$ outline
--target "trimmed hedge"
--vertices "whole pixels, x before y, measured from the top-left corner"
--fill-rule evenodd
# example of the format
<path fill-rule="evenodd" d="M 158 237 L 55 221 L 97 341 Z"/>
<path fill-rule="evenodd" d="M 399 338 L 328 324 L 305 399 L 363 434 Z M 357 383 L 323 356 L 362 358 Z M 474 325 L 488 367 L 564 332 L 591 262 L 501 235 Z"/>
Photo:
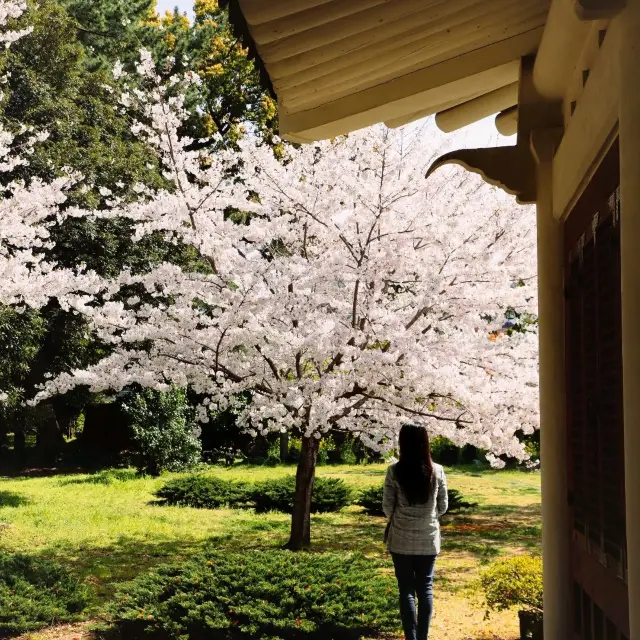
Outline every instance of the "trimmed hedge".
<path fill-rule="evenodd" d="M 0 637 L 9 637 L 35 631 L 54 624 L 74 621 L 87 605 L 89 598 L 88 589 L 56 563 L 47 560 L 21 555 L 11 555 L 0 552 Z"/>
<path fill-rule="evenodd" d="M 162 504 L 203 508 L 218 508 L 224 506 L 239 508 L 253 507 L 257 512 L 277 511 L 292 513 L 295 490 L 295 476 L 287 476 L 272 480 L 263 481 L 253 485 L 205 475 L 190 475 L 170 480 L 154 494 Z M 338 511 L 351 503 L 352 492 L 349 486 L 341 479 L 329 478 L 315 478 L 311 509 L 313 513 Z"/>
<path fill-rule="evenodd" d="M 472 509 L 478 506 L 478 503 L 469 502 L 464 499 L 460 491 L 453 489 L 448 489 L 448 501 L 449 505 L 448 509 L 448 513 L 454 513 L 459 512 L 466 509 Z"/>
<path fill-rule="evenodd" d="M 247 506 L 251 499 L 251 492 L 250 485 L 205 475 L 190 475 L 171 480 L 154 493 L 162 504 L 200 508 L 218 508 L 224 506 L 236 507 Z"/>
<path fill-rule="evenodd" d="M 256 485 L 252 493 L 252 502 L 257 512 L 265 512 L 273 510 L 288 513 L 292 513 L 295 493 L 295 476 L 291 475 L 280 478 L 261 482 Z M 342 479 L 317 477 L 314 483 L 311 506 L 311 513 L 336 512 L 349 505 L 352 499 L 352 490 Z"/>
<path fill-rule="evenodd" d="M 543 577 L 542 560 L 539 556 L 523 555 L 498 559 L 483 570 L 480 576 L 480 586 L 484 595 L 487 609 L 493 611 L 502 611 L 513 608 L 522 611 L 538 614 L 542 614 L 543 606 Z"/>
<path fill-rule="evenodd" d="M 368 515 L 377 516 L 385 516 L 382 509 L 383 489 L 383 485 L 374 487 L 370 487 L 362 491 L 357 498 L 355 503 L 363 508 Z M 448 493 L 449 507 L 447 513 L 456 513 L 466 509 L 474 509 L 478 504 L 466 501 L 458 490 L 452 489 L 448 489 Z"/>
<path fill-rule="evenodd" d="M 359 554 L 296 554 L 284 551 L 252 551 L 245 553 L 217 553 L 178 564 L 164 565 L 124 586 L 109 611 L 111 635 L 124 640 L 155 638 L 202 640 L 247 640 L 255 638 L 266 640 L 294 640 L 299 638 L 323 640 L 354 640 L 361 637 L 375 637 L 398 628 L 394 580 L 391 576 L 381 575 L 375 562 Z"/>
<path fill-rule="evenodd" d="M 355 503 L 363 508 L 367 515 L 376 516 L 385 516 L 382 508 L 383 494 L 383 485 L 374 487 L 370 487 L 362 491 L 357 498 Z"/>

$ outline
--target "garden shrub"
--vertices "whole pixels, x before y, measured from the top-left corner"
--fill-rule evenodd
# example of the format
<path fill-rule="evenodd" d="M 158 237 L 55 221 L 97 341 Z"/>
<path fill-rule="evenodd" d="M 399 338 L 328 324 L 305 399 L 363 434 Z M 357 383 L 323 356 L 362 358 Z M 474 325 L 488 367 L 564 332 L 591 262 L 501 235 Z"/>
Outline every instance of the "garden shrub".
<path fill-rule="evenodd" d="M 460 455 L 460 448 L 444 436 L 437 436 L 432 438 L 430 443 L 431 453 L 434 462 L 447 466 L 453 466 L 458 464 Z"/>
<path fill-rule="evenodd" d="M 383 491 L 383 485 L 373 487 L 369 487 L 361 492 L 356 500 L 356 504 L 362 507 L 367 514 L 373 516 L 384 516 L 384 513 L 382 509 Z"/>
<path fill-rule="evenodd" d="M 508 609 L 515 608 L 521 611 L 542 614 L 543 600 L 542 561 L 539 556 L 523 555 L 499 559 L 495 561 L 482 571 L 480 578 L 480 584 L 488 610 L 502 611 Z"/>
<path fill-rule="evenodd" d="M 199 438 L 200 430 L 192 419 L 185 390 L 176 388 L 166 392 L 159 392 L 152 389 L 146 389 L 126 394 L 122 406 L 130 422 L 138 452 L 137 466 L 140 472 L 155 476 L 165 471 L 181 471 L 194 466 L 200 462 L 202 453 L 202 446 Z"/>
<path fill-rule="evenodd" d="M 254 485 L 203 475 L 190 475 L 170 480 L 153 494 L 164 504 L 202 508 L 218 508 L 222 506 L 239 507 L 254 507 L 258 512 L 277 511 L 292 513 L 295 490 L 295 476 L 286 476 L 281 478 L 260 482 Z M 313 513 L 338 511 L 351 503 L 352 492 L 349 486 L 342 480 L 333 478 L 315 478 L 311 509 Z"/>
<path fill-rule="evenodd" d="M 280 452 L 280 443 L 278 439 L 276 439 L 269 443 L 266 458 L 263 463 L 266 466 L 276 466 L 282 463 Z"/>
<path fill-rule="evenodd" d="M 463 510 L 470 509 L 477 507 L 477 503 L 467 502 L 463 497 L 460 491 L 453 489 L 448 488 L 448 513 L 454 513 L 459 512 Z"/>
<path fill-rule="evenodd" d="M 291 475 L 280 478 L 261 482 L 255 485 L 252 498 L 255 509 L 259 512 L 264 512 L 272 510 L 291 513 L 293 509 L 295 490 L 295 476 Z M 349 486 L 341 479 L 320 477 L 315 479 L 312 497 L 311 512 L 335 512 L 349 505 L 351 501 L 352 492 Z"/>
<path fill-rule="evenodd" d="M 236 482 L 215 477 L 200 475 L 190 475 L 173 479 L 166 483 L 154 494 L 163 504 L 179 506 L 185 506 L 199 508 L 218 508 L 224 506 L 236 507 L 247 506 L 251 499 L 250 486 L 246 483 Z"/>
<path fill-rule="evenodd" d="M 47 560 L 18 555 L 9 555 L 0 551 L 0 637 L 8 637 L 34 631 L 58 623 L 75 621 L 88 603 L 88 589 L 71 576 L 59 565 Z"/>
<path fill-rule="evenodd" d="M 382 504 L 383 496 L 383 484 L 375 487 L 370 487 L 362 491 L 357 498 L 355 503 L 363 508 L 368 515 L 377 516 L 383 516 Z M 455 513 L 467 509 L 474 509 L 478 504 L 466 501 L 458 490 L 452 489 L 448 489 L 448 499 L 449 505 L 447 513 Z"/>
<path fill-rule="evenodd" d="M 216 553 L 179 564 L 164 565 L 124 586 L 109 611 L 111 634 L 123 640 L 135 640 L 145 638 L 233 640 L 260 638 L 264 640 L 293 640 L 300 638 L 343 640 L 378 636 L 382 633 L 397 630 L 395 587 L 392 577 L 378 573 L 376 563 L 362 555 L 324 554 L 296 554 L 284 551 L 251 551 L 246 553 Z"/>

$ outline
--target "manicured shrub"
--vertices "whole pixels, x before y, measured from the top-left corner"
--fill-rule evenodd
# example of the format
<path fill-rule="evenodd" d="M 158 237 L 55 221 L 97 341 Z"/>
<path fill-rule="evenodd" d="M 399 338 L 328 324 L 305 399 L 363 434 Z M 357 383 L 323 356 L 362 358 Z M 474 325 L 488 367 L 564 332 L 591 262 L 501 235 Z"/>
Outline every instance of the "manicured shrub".
<path fill-rule="evenodd" d="M 10 555 L 0 552 L 0 637 L 8 637 L 34 631 L 58 623 L 75 621 L 88 603 L 88 589 L 71 576 L 59 565 L 50 561 L 26 556 Z"/>
<path fill-rule="evenodd" d="M 352 488 L 342 480 L 337 478 L 321 478 L 315 478 L 311 508 L 312 512 L 330 512 L 337 511 L 351 504 L 353 496 Z"/>
<path fill-rule="evenodd" d="M 477 503 L 469 502 L 464 499 L 462 495 L 458 490 L 448 488 L 448 513 L 454 513 L 459 512 L 463 510 L 470 509 L 477 507 Z"/>
<path fill-rule="evenodd" d="M 488 611 L 501 611 L 512 608 L 541 615 L 543 607 L 543 598 L 542 561 L 540 557 L 529 555 L 523 555 L 496 560 L 483 570 L 480 576 L 480 584 Z"/>
<path fill-rule="evenodd" d="M 368 515 L 377 516 L 383 516 L 382 504 L 383 496 L 383 485 L 375 487 L 370 487 L 362 491 L 359 495 L 356 501 L 357 505 L 361 506 Z M 448 498 L 449 502 L 448 513 L 456 513 L 463 510 L 476 508 L 477 504 L 466 501 L 458 490 L 452 489 L 448 489 Z"/>
<path fill-rule="evenodd" d="M 372 638 L 386 632 L 397 630 L 395 587 L 392 577 L 379 574 L 376 563 L 361 555 L 325 554 L 296 554 L 284 551 L 252 552 L 243 553 L 218 553 L 183 563 L 162 566 L 123 587 L 110 610 L 112 636 L 127 640 L 147 638 L 233 640 L 260 638 L 264 640 L 293 640 L 300 638 L 343 640 L 365 637 Z"/>
<path fill-rule="evenodd" d="M 373 516 L 384 516 L 384 513 L 382 509 L 383 491 L 383 485 L 374 487 L 370 487 L 362 491 L 359 495 L 356 501 L 356 504 L 362 507 L 367 514 Z"/>
<path fill-rule="evenodd" d="M 251 500 L 250 486 L 245 483 L 231 481 L 215 477 L 200 475 L 189 475 L 171 480 L 165 484 L 153 494 L 164 504 L 200 508 L 218 508 L 224 506 L 236 507 L 247 506 Z"/>
<path fill-rule="evenodd" d="M 295 475 L 257 483 L 254 488 L 252 498 L 255 509 L 259 512 L 264 512 L 272 510 L 291 513 L 293 509 L 295 490 Z M 351 501 L 352 492 L 349 486 L 341 479 L 320 477 L 315 479 L 312 497 L 311 512 L 335 512 L 349 505 Z"/>
<path fill-rule="evenodd" d="M 456 445 L 447 438 L 443 436 L 437 436 L 431 439 L 431 454 L 434 461 L 447 466 L 453 466 L 459 463 L 460 449 Z"/>

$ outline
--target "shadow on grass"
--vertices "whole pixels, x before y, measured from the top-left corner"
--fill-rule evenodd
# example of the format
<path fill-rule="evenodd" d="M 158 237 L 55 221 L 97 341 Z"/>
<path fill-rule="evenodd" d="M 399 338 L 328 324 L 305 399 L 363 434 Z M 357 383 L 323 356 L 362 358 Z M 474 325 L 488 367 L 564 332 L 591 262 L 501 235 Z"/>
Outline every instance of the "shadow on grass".
<path fill-rule="evenodd" d="M 99 484 L 97 485 L 110 485 L 116 482 L 125 482 L 143 477 L 135 469 L 111 469 L 95 473 L 82 478 L 73 478 L 60 480 L 59 484 L 63 486 L 70 485 Z"/>
<path fill-rule="evenodd" d="M 66 567 L 75 575 L 90 585 L 95 593 L 95 606 L 99 607 L 112 597 L 118 587 L 118 583 L 129 581 L 159 564 L 183 561 L 202 549 L 202 541 L 169 539 L 143 539 L 122 536 L 113 545 L 103 546 L 89 546 L 73 549 L 61 546 L 44 548 L 38 555 L 58 562 Z"/>
<path fill-rule="evenodd" d="M 372 476 L 384 478 L 386 474 L 386 469 L 367 469 L 366 467 L 350 469 L 341 469 L 339 466 L 334 469 L 330 466 L 321 467 L 325 475 L 336 475 L 340 476 L 345 475 Z"/>
<path fill-rule="evenodd" d="M 22 495 L 14 492 L 8 491 L 0 491 L 0 508 L 5 507 L 9 507 L 16 508 L 24 506 L 30 504 L 30 500 Z"/>
<path fill-rule="evenodd" d="M 224 551 L 265 550 L 281 548 L 288 539 L 290 519 L 281 515 L 252 516 L 244 512 L 230 512 L 222 532 L 204 538 L 186 537 L 123 536 L 106 546 L 88 544 L 72 547 L 61 544 L 44 548 L 40 554 L 59 562 L 92 586 L 96 594 L 95 604 L 98 608 L 117 591 L 118 583 L 130 580 L 156 566 L 168 562 L 180 562 L 196 554 L 210 550 Z M 443 528 L 443 551 L 468 553 L 476 562 L 484 563 L 503 553 L 506 547 L 528 548 L 535 551 L 539 546 L 539 506 L 503 505 L 479 508 L 471 515 L 457 516 Z M 312 517 L 312 552 L 360 552 L 377 559 L 385 570 L 390 570 L 390 562 L 382 540 L 386 519 L 357 513 L 342 512 L 334 514 L 317 514 Z M 467 570 L 462 566 L 452 571 L 456 574 Z M 458 575 L 452 575 L 453 582 L 458 583 Z"/>
<path fill-rule="evenodd" d="M 97 611 L 118 589 L 118 584 L 131 580 L 160 564 L 182 562 L 197 554 L 213 550 L 240 551 L 254 549 L 278 549 L 286 542 L 290 522 L 274 522 L 266 519 L 237 523 L 230 517 L 230 532 L 203 538 L 171 538 L 122 536 L 111 544 L 101 546 L 88 544 L 72 548 L 63 544 L 43 548 L 38 555 L 58 562 L 66 567 L 75 575 L 89 584 L 95 592 L 95 606 Z M 240 524 L 241 528 L 234 528 L 234 524 Z"/>
<path fill-rule="evenodd" d="M 525 505 L 504 504 L 496 505 L 480 506 L 476 511 L 486 517 L 494 518 L 525 519 L 540 518 L 541 512 L 541 506 L 538 502 L 537 504 Z"/>

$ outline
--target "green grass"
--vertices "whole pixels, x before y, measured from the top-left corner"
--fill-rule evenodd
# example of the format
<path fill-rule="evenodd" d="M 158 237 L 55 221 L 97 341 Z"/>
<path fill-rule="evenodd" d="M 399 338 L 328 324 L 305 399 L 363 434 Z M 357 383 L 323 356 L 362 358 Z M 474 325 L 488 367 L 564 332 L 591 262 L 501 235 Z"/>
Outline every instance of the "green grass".
<path fill-rule="evenodd" d="M 136 477 L 131 470 L 95 474 L 0 480 L 0 522 L 11 526 L 0 527 L 0 545 L 4 550 L 42 555 L 60 561 L 92 586 L 95 596 L 90 615 L 96 615 L 114 591 L 117 583 L 132 578 L 158 563 L 183 558 L 208 546 L 231 550 L 278 548 L 287 541 L 289 524 L 288 515 L 272 513 L 257 515 L 250 511 L 206 510 L 154 505 L 153 492 L 172 475 L 157 479 Z M 540 477 L 538 473 L 485 471 L 481 473 L 464 470 L 448 470 L 449 486 L 462 492 L 465 498 L 480 505 L 472 514 L 443 520 L 443 553 L 438 561 L 439 591 L 458 601 L 475 578 L 479 567 L 500 554 L 540 550 Z M 312 518 L 313 551 L 359 551 L 378 558 L 387 571 L 392 570 L 381 541 L 385 523 L 383 518 L 366 516 L 359 507 L 354 506 L 334 514 L 318 514 Z M 328 466 L 319 468 L 319 475 L 341 478 L 358 489 L 382 483 L 386 469 L 384 465 Z M 238 465 L 230 469 L 213 468 L 207 473 L 230 479 L 257 481 L 292 473 L 292 467 L 250 467 Z"/>

